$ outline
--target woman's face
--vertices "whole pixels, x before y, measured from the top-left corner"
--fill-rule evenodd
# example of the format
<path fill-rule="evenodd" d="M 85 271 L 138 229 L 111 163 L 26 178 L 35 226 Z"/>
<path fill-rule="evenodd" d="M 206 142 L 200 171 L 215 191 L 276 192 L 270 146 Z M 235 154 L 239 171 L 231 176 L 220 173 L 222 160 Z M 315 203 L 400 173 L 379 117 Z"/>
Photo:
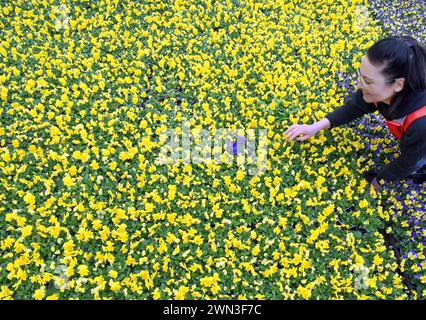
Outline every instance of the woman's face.
<path fill-rule="evenodd" d="M 389 81 L 381 72 L 384 66 L 377 67 L 371 64 L 366 54 L 363 59 L 360 66 L 359 71 L 361 79 L 358 79 L 357 87 L 362 90 L 363 94 L 363 98 L 367 103 L 380 102 L 384 102 L 390 104 L 391 99 L 395 93 L 401 91 L 403 88 L 405 79 L 403 78 L 396 79 L 396 82 Z"/>

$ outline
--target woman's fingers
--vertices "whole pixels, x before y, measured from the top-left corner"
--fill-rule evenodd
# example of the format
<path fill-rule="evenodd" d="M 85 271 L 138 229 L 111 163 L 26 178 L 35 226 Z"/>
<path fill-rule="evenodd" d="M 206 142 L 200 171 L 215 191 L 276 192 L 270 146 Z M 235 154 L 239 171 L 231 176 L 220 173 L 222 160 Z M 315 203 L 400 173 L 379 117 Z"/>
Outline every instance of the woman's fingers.
<path fill-rule="evenodd" d="M 301 134 L 303 133 L 299 131 L 301 130 L 300 129 L 296 129 L 289 135 L 288 139 L 289 141 L 293 141 L 295 138 Z"/>
<path fill-rule="evenodd" d="M 301 136 L 303 137 L 298 137 L 297 140 L 302 141 L 303 141 L 309 138 L 311 136 L 304 134 L 306 135 Z"/>
<path fill-rule="evenodd" d="M 292 129 L 288 131 L 285 135 L 286 139 L 288 139 L 293 134 L 296 129 Z"/>
<path fill-rule="evenodd" d="M 309 138 L 311 136 L 310 135 L 306 133 L 305 126 L 296 124 L 293 124 L 285 133 L 285 138 L 290 141 L 292 141 L 296 139 L 300 141 L 303 141 Z M 300 137 L 298 136 L 303 135 Z"/>
<path fill-rule="evenodd" d="M 286 139 L 290 139 L 289 138 L 294 136 L 294 134 L 299 128 L 300 127 L 296 124 L 294 124 L 284 133 L 286 137 Z"/>
<path fill-rule="evenodd" d="M 288 141 L 292 141 L 296 139 L 296 140 L 303 141 L 311 137 L 313 135 L 309 133 L 308 126 L 297 124 L 293 124 L 285 132 L 284 131 L 285 137 Z"/>
<path fill-rule="evenodd" d="M 284 133 L 285 135 L 289 135 L 287 134 L 290 133 L 295 127 L 296 129 L 296 125 L 294 124 L 290 126 Z"/>
<path fill-rule="evenodd" d="M 289 131 L 286 135 L 286 139 L 289 140 L 291 139 L 294 133 L 294 130 Z"/>

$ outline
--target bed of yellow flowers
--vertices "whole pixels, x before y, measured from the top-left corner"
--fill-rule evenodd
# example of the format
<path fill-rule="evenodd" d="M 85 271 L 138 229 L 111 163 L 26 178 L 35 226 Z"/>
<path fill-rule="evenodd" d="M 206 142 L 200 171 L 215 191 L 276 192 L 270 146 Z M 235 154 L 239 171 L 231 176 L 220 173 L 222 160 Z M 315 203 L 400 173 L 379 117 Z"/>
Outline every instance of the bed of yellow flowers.
<path fill-rule="evenodd" d="M 305 142 L 287 142 L 283 133 L 291 123 L 311 123 L 343 103 L 342 93 L 336 85 L 335 71 L 353 72 L 369 46 L 381 36 L 381 28 L 374 20 L 359 23 L 359 9 L 369 6 L 365 0 L 210 1 L 206 0 L 86 1 L 2 1 L 0 19 L 0 299 L 406 299 L 413 296 L 405 284 L 393 252 L 386 247 L 383 234 L 378 231 L 391 218 L 379 195 L 371 192 L 360 171 L 369 169 L 369 161 L 361 165 L 356 153 L 364 150 L 364 142 L 349 126 L 322 132 Z M 267 168 L 262 174 L 252 175 L 236 164 L 200 164 L 177 162 L 165 166 L 154 163 L 163 142 L 157 138 L 165 129 L 179 127 L 184 119 L 189 119 L 192 129 L 255 128 L 267 130 L 268 143 Z M 357 232 L 353 226 L 362 226 L 367 232 Z"/>

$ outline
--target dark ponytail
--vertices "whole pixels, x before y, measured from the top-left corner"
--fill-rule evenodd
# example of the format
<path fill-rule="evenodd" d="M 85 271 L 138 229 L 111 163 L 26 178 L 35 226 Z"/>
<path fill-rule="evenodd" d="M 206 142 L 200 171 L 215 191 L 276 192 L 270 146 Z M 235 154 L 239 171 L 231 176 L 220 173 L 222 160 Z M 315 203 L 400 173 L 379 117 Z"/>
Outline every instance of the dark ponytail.
<path fill-rule="evenodd" d="M 426 89 L 426 49 L 424 45 L 419 42 L 414 38 L 410 36 L 393 36 L 383 39 L 377 42 L 367 50 L 367 56 L 370 62 L 377 67 L 384 66 L 382 73 L 388 79 L 392 79 L 388 82 L 394 82 L 396 78 L 405 78 L 404 88 L 393 97 L 391 106 L 389 110 L 389 114 L 403 106 L 412 94 Z"/>

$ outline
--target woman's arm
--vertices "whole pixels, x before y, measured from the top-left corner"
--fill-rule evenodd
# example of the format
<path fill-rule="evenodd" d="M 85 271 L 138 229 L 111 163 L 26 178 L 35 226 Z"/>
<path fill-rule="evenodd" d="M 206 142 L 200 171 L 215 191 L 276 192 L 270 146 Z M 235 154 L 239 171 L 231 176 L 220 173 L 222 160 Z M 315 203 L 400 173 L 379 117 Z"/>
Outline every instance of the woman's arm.
<path fill-rule="evenodd" d="M 365 102 L 362 96 L 362 90 L 358 89 L 352 96 L 343 106 L 339 107 L 332 112 L 328 113 L 325 117 L 329 120 L 330 124 L 330 128 L 337 127 L 349 123 L 355 119 L 360 117 L 366 114 L 374 112 L 378 110 L 374 104 Z"/>
<path fill-rule="evenodd" d="M 359 90 L 355 93 L 354 93 L 350 100 L 343 105 L 327 115 L 319 121 L 309 125 L 301 124 L 294 124 L 285 131 L 285 138 L 292 142 L 295 139 L 302 141 L 307 139 L 314 135 L 319 131 L 328 128 L 336 127 L 349 122 L 356 118 L 360 117 L 365 114 L 377 111 L 376 107 L 372 104 L 366 103 L 362 97 L 362 91 Z"/>

